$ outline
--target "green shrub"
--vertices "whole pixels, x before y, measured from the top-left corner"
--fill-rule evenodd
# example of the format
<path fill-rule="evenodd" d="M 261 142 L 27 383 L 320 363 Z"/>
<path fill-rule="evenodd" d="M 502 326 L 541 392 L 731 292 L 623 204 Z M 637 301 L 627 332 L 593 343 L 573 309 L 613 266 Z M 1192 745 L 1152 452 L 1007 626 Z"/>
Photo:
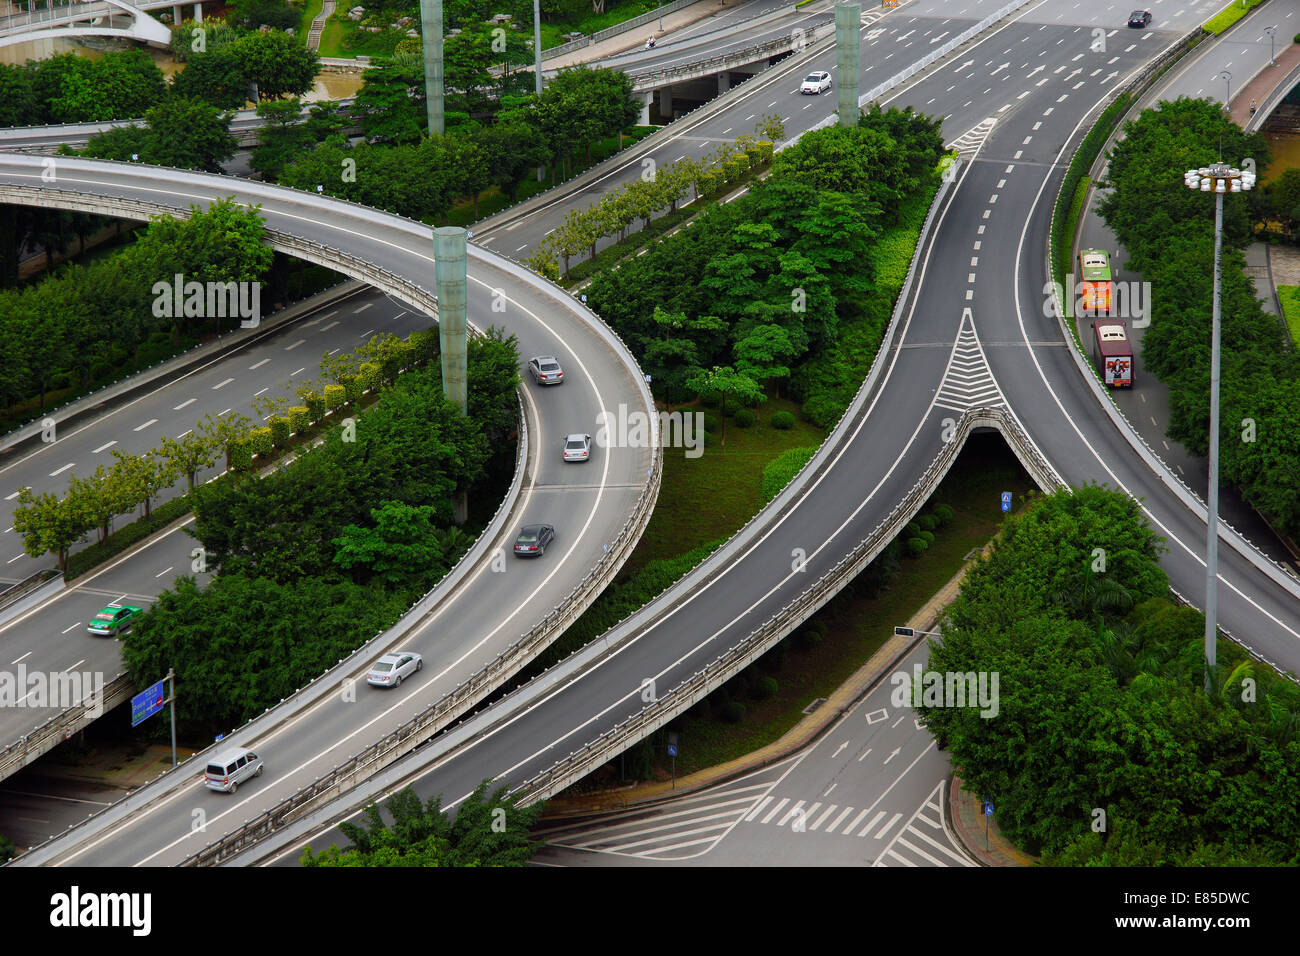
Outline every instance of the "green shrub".
<path fill-rule="evenodd" d="M 916 518 L 915 521 L 923 531 L 933 531 L 938 524 L 938 519 L 933 515 L 921 515 Z"/>
<path fill-rule="evenodd" d="M 735 411 L 733 418 L 736 426 L 742 428 L 747 428 L 753 425 L 756 419 L 755 413 L 747 408 L 741 407 Z"/>
<path fill-rule="evenodd" d="M 308 410 L 305 406 L 291 406 L 288 410 L 289 423 L 291 431 L 296 435 L 300 435 L 305 432 L 310 425 L 310 418 Z"/>
<path fill-rule="evenodd" d="M 323 396 L 312 391 L 303 398 L 304 404 L 307 410 L 310 421 L 314 423 L 319 422 L 325 417 L 326 403 Z"/>
<path fill-rule="evenodd" d="M 251 469 L 253 464 L 253 444 L 250 438 L 232 440 L 227 449 L 231 469 L 235 471 L 246 471 Z"/>
<path fill-rule="evenodd" d="M 928 542 L 922 537 L 914 537 L 907 540 L 907 549 L 909 554 L 913 557 L 918 557 L 925 551 L 928 546 Z"/>
<path fill-rule="evenodd" d="M 153 508 L 149 517 L 138 519 L 116 530 L 104 542 L 97 542 L 69 556 L 64 581 L 70 581 L 105 562 L 179 518 L 189 513 L 191 507 L 190 496 L 183 495 Z"/>
<path fill-rule="evenodd" d="M 331 383 L 325 386 L 324 393 L 324 400 L 326 408 L 332 411 L 338 410 L 347 401 L 346 390 L 343 385 Z"/>
<path fill-rule="evenodd" d="M 717 416 L 706 413 L 703 417 L 703 425 L 706 433 L 712 433 L 718 430 L 719 424 L 719 420 Z"/>
<path fill-rule="evenodd" d="M 951 523 L 955 516 L 954 510 L 951 506 L 944 504 L 940 504 L 935 506 L 933 513 L 940 527 L 945 526 Z"/>
<path fill-rule="evenodd" d="M 745 714 L 745 705 L 739 701 L 729 700 L 722 705 L 719 714 L 720 719 L 727 723 L 737 724 L 743 721 Z"/>
<path fill-rule="evenodd" d="M 290 429 L 289 420 L 282 416 L 272 416 L 268 422 L 273 445 L 282 449 L 288 446 L 290 438 Z"/>
<path fill-rule="evenodd" d="M 373 389 L 379 385 L 381 380 L 383 370 L 379 364 L 370 362 L 360 364 L 357 377 L 360 385 L 363 390 L 368 390 Z"/>
<path fill-rule="evenodd" d="M 439 356 L 439 343 L 438 334 L 431 330 L 413 331 L 408 339 L 415 361 L 422 362 L 431 362 Z"/>
<path fill-rule="evenodd" d="M 776 412 L 771 415 L 769 420 L 772 427 L 779 430 L 788 430 L 792 428 L 795 422 L 794 415 L 790 412 L 782 410 Z"/>
<path fill-rule="evenodd" d="M 779 691 L 779 684 L 775 679 L 769 676 L 760 676 L 751 684 L 750 693 L 751 697 L 756 700 L 764 700 L 772 698 Z"/>
<path fill-rule="evenodd" d="M 259 427 L 252 430 L 248 438 L 248 443 L 252 453 L 259 456 L 266 456 L 272 453 L 274 446 L 272 431 L 271 427 Z"/>
<path fill-rule="evenodd" d="M 721 403 L 721 394 L 714 392 L 700 393 L 699 400 L 699 404 L 705 408 L 718 408 Z"/>
<path fill-rule="evenodd" d="M 343 386 L 347 402 L 354 403 L 358 401 L 362 396 L 364 388 L 358 375 L 345 374 L 340 377 L 339 384 Z"/>
<path fill-rule="evenodd" d="M 722 164 L 724 177 L 727 184 L 734 184 L 739 181 L 744 172 L 744 168 L 738 160 L 734 159 L 728 159 Z"/>
<path fill-rule="evenodd" d="M 933 543 L 935 537 L 934 532 L 923 529 L 920 533 L 920 537 L 926 542 L 927 546 Z"/>
<path fill-rule="evenodd" d="M 697 176 L 696 185 L 698 194 L 706 199 L 712 197 L 721 186 L 722 178 L 722 172 L 716 169 L 710 168 L 701 171 Z"/>
<path fill-rule="evenodd" d="M 800 447 L 787 450 L 772 461 L 764 468 L 762 479 L 762 492 L 764 502 L 772 501 L 813 456 L 816 451 L 816 447 Z"/>
<path fill-rule="evenodd" d="M 910 521 L 905 527 L 902 535 L 906 538 L 918 537 L 922 529 L 916 521 Z"/>

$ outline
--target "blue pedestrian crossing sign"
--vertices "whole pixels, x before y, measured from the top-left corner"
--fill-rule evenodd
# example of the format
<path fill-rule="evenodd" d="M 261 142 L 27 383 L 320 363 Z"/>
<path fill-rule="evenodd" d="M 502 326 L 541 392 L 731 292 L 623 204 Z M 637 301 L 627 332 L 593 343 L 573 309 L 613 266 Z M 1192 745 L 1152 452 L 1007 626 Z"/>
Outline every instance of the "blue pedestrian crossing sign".
<path fill-rule="evenodd" d="M 1012 492 L 1001 492 L 1001 509 L 1004 513 L 1009 512 L 1011 506 L 1012 496 Z"/>
<path fill-rule="evenodd" d="M 165 697 L 164 688 L 165 679 L 158 682 L 132 698 L 131 703 L 133 727 L 138 725 L 162 709 Z"/>
<path fill-rule="evenodd" d="M 984 805 L 984 813 L 986 817 L 994 815 L 994 804 L 990 801 L 986 801 Z"/>
<path fill-rule="evenodd" d="M 667 749 L 669 757 L 677 757 L 677 746 L 673 744 L 669 744 Z"/>

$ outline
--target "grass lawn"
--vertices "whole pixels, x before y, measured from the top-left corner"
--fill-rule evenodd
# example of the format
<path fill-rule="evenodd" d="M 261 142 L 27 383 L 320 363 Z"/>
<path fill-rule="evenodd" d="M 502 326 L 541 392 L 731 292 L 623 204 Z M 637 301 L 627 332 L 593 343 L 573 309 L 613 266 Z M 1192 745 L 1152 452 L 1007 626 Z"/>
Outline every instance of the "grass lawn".
<path fill-rule="evenodd" d="M 698 458 L 685 458 L 684 449 L 665 449 L 662 487 L 647 530 L 620 574 L 631 574 L 651 560 L 673 557 L 708 542 L 732 535 L 766 504 L 762 498 L 762 473 L 767 464 L 790 447 L 820 446 L 826 434 L 822 429 L 798 419 L 798 404 L 785 399 L 770 399 L 756 410 L 760 419 L 748 429 L 739 428 L 728 418 L 724 445 L 720 445 L 721 423 Z M 788 430 L 776 430 L 770 424 L 772 413 L 784 410 L 796 415 L 795 426 Z M 717 418 L 717 411 L 693 405 L 681 407 L 683 412 L 702 411 Z"/>
<path fill-rule="evenodd" d="M 305 0 L 298 36 L 305 42 L 308 32 L 313 21 L 320 13 L 323 7 L 323 0 Z"/>
<path fill-rule="evenodd" d="M 1293 286 L 1281 285 L 1277 287 L 1278 296 L 1282 306 L 1285 320 L 1288 330 L 1294 343 L 1300 348 L 1300 286 Z"/>
<path fill-rule="evenodd" d="M 750 700 L 731 684 L 724 688 L 745 704 L 746 714 L 740 724 L 725 723 L 700 706 L 678 718 L 651 738 L 655 755 L 653 779 L 669 779 L 670 767 L 662 735 L 669 730 L 678 734 L 680 746 L 675 768 L 679 776 L 739 757 L 776 740 L 804 717 L 802 710 L 813 700 L 829 696 L 891 636 L 893 627 L 907 620 L 961 568 L 967 554 L 990 540 L 1002 522 L 999 492 L 1011 490 L 1018 505 L 1033 485 L 999 435 L 976 435 L 968 442 L 951 471 L 922 513 L 928 513 L 936 503 L 949 504 L 956 514 L 952 523 L 936 531 L 935 541 L 919 559 L 902 558 L 900 572 L 877 598 L 837 597 L 815 616 L 827 625 L 826 639 L 811 649 L 790 649 L 776 671 L 765 667 L 766 659 L 755 665 L 759 673 L 772 675 L 780 686 L 775 696 L 765 701 Z M 616 759 L 575 787 L 587 790 L 618 784 L 620 761 Z M 661 508 L 673 509 L 673 501 L 662 498 L 646 538 L 650 539 Z M 666 468 L 665 489 L 670 487 Z"/>

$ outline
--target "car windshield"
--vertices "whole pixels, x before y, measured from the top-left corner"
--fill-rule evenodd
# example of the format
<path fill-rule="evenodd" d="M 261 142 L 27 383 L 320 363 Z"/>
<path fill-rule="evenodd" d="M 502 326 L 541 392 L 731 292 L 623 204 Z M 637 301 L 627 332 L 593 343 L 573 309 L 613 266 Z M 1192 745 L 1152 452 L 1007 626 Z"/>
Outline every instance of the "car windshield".
<path fill-rule="evenodd" d="M 817 82 L 821 80 L 820 76 L 816 75 L 809 75 L 805 80 L 805 82 Z"/>
<path fill-rule="evenodd" d="M 392 662 L 381 661 L 374 664 L 373 670 L 379 672 L 386 672 L 391 670 L 393 666 Z"/>
<path fill-rule="evenodd" d="M 582 439 L 570 439 L 568 442 L 567 447 L 573 449 L 580 449 L 584 447 L 585 443 Z"/>
<path fill-rule="evenodd" d="M 535 532 L 525 531 L 527 532 L 521 532 L 518 539 L 519 543 L 535 543 L 539 538 Z"/>
<path fill-rule="evenodd" d="M 207 766 L 206 771 L 207 775 L 220 777 L 225 775 L 225 771 L 224 767 L 218 764 L 212 764 Z"/>
<path fill-rule="evenodd" d="M 542 371 L 546 371 L 549 372 L 553 371 L 557 371 L 559 368 L 558 364 L 554 363 L 543 363 L 541 366 Z"/>

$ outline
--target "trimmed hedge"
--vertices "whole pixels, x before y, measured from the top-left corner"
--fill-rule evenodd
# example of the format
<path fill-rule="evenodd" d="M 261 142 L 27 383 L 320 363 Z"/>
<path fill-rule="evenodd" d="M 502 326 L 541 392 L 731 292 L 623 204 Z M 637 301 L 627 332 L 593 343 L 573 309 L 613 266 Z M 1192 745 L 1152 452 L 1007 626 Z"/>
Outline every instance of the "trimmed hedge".
<path fill-rule="evenodd" d="M 324 393 L 324 401 L 325 405 L 328 410 L 335 411 L 342 407 L 347 400 L 346 389 L 341 385 L 332 383 L 325 386 Z"/>
<path fill-rule="evenodd" d="M 272 416 L 268 421 L 268 426 L 270 430 L 273 444 L 276 448 L 286 448 L 290 440 L 290 429 L 289 420 L 282 416 Z"/>
<path fill-rule="evenodd" d="M 313 392 L 304 397 L 304 403 L 307 410 L 310 421 L 315 422 L 319 422 L 324 418 L 326 407 L 325 400 L 323 396 Z"/>
<path fill-rule="evenodd" d="M 769 421 L 772 427 L 779 430 L 788 430 L 792 428 L 795 422 L 793 413 L 786 411 L 778 411 L 771 415 Z"/>
<path fill-rule="evenodd" d="M 816 452 L 816 447 L 807 446 L 790 449 L 778 456 L 765 467 L 762 478 L 762 491 L 764 504 L 776 497 L 813 456 Z"/>
<path fill-rule="evenodd" d="M 310 426 L 311 422 L 310 416 L 308 410 L 305 406 L 293 406 L 288 409 L 289 424 L 290 428 L 294 434 L 300 435 Z"/>
<path fill-rule="evenodd" d="M 273 451 L 274 445 L 272 430 L 269 426 L 252 429 L 248 437 L 248 441 L 252 453 L 261 456 L 269 455 Z"/>
<path fill-rule="evenodd" d="M 756 420 L 756 414 L 747 407 L 741 407 L 736 410 L 733 416 L 734 424 L 740 428 L 747 428 L 752 426 Z"/>
<path fill-rule="evenodd" d="M 140 518 L 115 531 L 102 542 L 98 542 L 69 556 L 64 581 L 71 581 L 121 553 L 140 541 L 190 512 L 189 495 L 183 495 L 153 508 L 148 518 Z"/>

